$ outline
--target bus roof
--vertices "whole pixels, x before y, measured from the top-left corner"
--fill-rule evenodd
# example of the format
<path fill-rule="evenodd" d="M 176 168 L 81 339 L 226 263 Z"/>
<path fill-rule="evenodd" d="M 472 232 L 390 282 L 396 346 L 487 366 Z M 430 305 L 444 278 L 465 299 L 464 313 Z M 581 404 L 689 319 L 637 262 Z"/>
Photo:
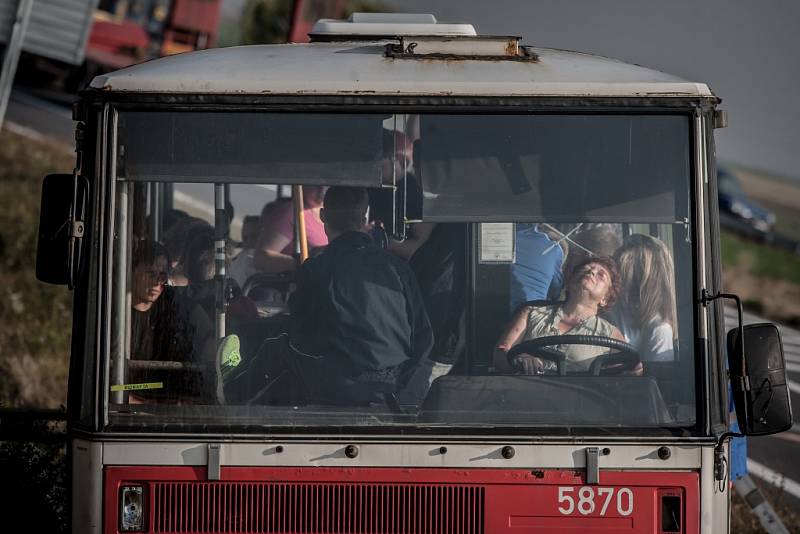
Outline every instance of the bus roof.
<path fill-rule="evenodd" d="M 599 56 L 554 49 L 525 47 L 536 60 L 526 61 L 499 58 L 445 57 L 411 58 L 386 55 L 387 45 L 398 41 L 381 41 L 319 42 L 304 44 L 243 46 L 199 51 L 161 58 L 96 77 L 90 85 L 91 89 L 113 92 L 136 93 L 247 95 L 360 95 L 507 96 L 601 97 L 715 97 L 708 86 L 650 69 Z"/>

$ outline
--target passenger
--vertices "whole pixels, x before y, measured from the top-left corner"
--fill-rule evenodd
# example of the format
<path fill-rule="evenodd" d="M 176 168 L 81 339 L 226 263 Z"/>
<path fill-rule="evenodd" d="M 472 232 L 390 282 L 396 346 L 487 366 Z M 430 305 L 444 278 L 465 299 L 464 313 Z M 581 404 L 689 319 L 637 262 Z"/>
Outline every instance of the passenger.
<path fill-rule="evenodd" d="M 158 243 L 146 240 L 137 240 L 133 247 L 132 281 L 131 292 L 132 301 L 130 355 L 132 360 L 183 361 L 196 361 L 195 347 L 202 346 L 202 334 L 189 319 L 190 315 L 172 288 L 166 285 L 169 277 L 169 255 L 165 248 Z M 188 390 L 197 389 L 197 384 L 187 384 L 185 378 L 168 372 L 144 370 L 132 373 L 132 382 L 163 382 L 163 391 L 153 391 L 140 394 L 146 398 L 166 398 Z M 196 382 L 197 377 L 192 375 L 191 380 Z"/>
<path fill-rule="evenodd" d="M 434 334 L 434 345 L 430 355 L 433 367 L 429 372 L 429 384 L 438 377 L 449 373 L 454 366 L 463 359 L 466 347 L 467 279 L 468 249 L 468 225 L 460 223 L 418 223 L 409 226 L 407 239 L 400 243 L 392 241 L 389 246 L 390 251 L 408 260 L 419 284 Z"/>
<path fill-rule="evenodd" d="M 204 309 L 210 320 L 214 319 L 217 300 L 217 286 L 215 280 L 216 267 L 214 245 L 214 238 L 208 235 L 197 235 L 186 248 L 186 264 L 185 271 L 188 282 L 187 295 L 193 304 L 197 304 Z M 235 320 L 245 320 L 257 318 L 258 314 L 255 304 L 249 299 L 241 294 L 241 289 L 234 279 L 227 278 L 226 283 L 226 289 L 224 297 L 226 301 L 226 313 L 229 318 Z"/>
<path fill-rule="evenodd" d="M 569 251 L 563 268 L 564 279 L 568 279 L 572 270 L 588 259 L 593 257 L 610 258 L 622 244 L 621 235 L 613 225 L 602 224 L 588 228 L 583 228 L 564 241 L 569 241 Z"/>
<path fill-rule="evenodd" d="M 619 275 L 613 260 L 606 258 L 591 258 L 577 265 L 573 270 L 566 287 L 566 301 L 560 304 L 536 307 L 525 306 L 515 315 L 510 325 L 500 338 L 494 352 L 494 363 L 499 370 L 508 371 L 513 369 L 507 359 L 507 352 L 518 343 L 544 336 L 563 335 L 593 335 L 625 340 L 620 331 L 613 325 L 598 315 L 600 311 L 609 307 L 614 303 L 619 289 Z M 566 371 L 588 371 L 592 361 L 598 356 L 610 352 L 609 348 L 587 345 L 562 345 L 554 348 L 566 354 Z M 527 354 L 517 356 L 519 365 L 525 374 L 538 374 L 555 369 L 554 363 Z M 640 365 L 634 374 L 642 374 Z"/>
<path fill-rule="evenodd" d="M 189 284 L 189 279 L 186 270 L 190 262 L 188 261 L 189 249 L 192 245 L 200 240 L 207 239 L 213 240 L 214 228 L 204 220 L 196 218 L 190 218 L 175 225 L 174 232 L 166 235 L 168 251 L 172 259 L 171 266 L 170 286 L 185 286 Z"/>
<path fill-rule="evenodd" d="M 190 216 L 185 211 L 173 208 L 166 211 L 163 221 L 163 229 L 165 234 L 168 234 L 175 225 L 190 218 Z"/>
<path fill-rule="evenodd" d="M 195 285 L 213 279 L 215 274 L 215 267 L 214 248 L 215 244 L 213 236 L 204 232 L 195 235 L 190 242 L 187 243 L 185 249 L 184 265 L 180 266 L 185 275 L 189 285 Z"/>
<path fill-rule="evenodd" d="M 516 258 L 511 267 L 509 282 L 509 304 L 511 313 L 515 312 L 519 306 L 529 301 L 550 299 L 557 300 L 560 296 L 563 281 L 562 270 L 566 258 L 564 251 L 558 243 L 554 241 L 536 224 L 517 223 L 516 228 Z"/>
<path fill-rule="evenodd" d="M 177 294 L 177 289 L 166 285 L 169 275 L 169 254 L 163 246 L 153 241 L 141 240 L 135 242 L 133 247 L 131 333 L 130 355 L 133 360 L 169 361 L 191 363 L 211 363 L 216 356 L 218 365 L 207 366 L 207 370 L 192 371 L 184 373 L 146 369 L 132 373 L 133 382 L 161 382 L 164 389 L 143 393 L 142 398 L 200 401 L 207 402 L 221 400 L 221 380 L 225 373 L 238 365 L 241 360 L 237 336 L 228 336 L 219 344 L 215 344 L 213 323 L 203 309 Z"/>
<path fill-rule="evenodd" d="M 244 250 L 253 249 L 257 243 L 261 226 L 261 217 L 254 215 L 246 215 L 243 220 L 241 233 L 242 235 L 241 248 Z"/>
<path fill-rule="evenodd" d="M 262 225 L 254 255 L 254 266 L 258 271 L 272 273 L 292 271 L 296 270 L 296 261 L 293 255 L 295 251 L 295 239 L 293 202 L 287 201 L 280 201 L 272 206 L 262 219 Z M 304 186 L 303 191 L 304 210 L 303 211 L 309 248 L 326 246 L 328 242 L 320 216 L 320 211 L 325 190 L 325 186 Z"/>
<path fill-rule="evenodd" d="M 232 261 L 228 273 L 230 277 L 234 279 L 240 288 L 244 288 L 249 278 L 254 275 L 260 272 L 255 265 L 255 250 L 258 244 L 259 238 L 268 216 L 277 206 L 284 203 L 291 204 L 291 198 L 279 198 L 264 205 L 259 216 L 246 216 L 244 222 L 242 230 L 242 250 Z"/>
<path fill-rule="evenodd" d="M 629 237 L 624 245 L 616 252 L 615 257 L 620 269 L 621 284 L 620 297 L 614 310 L 613 317 L 628 342 L 637 348 L 643 361 L 672 361 L 674 357 L 674 344 L 676 324 L 674 265 L 668 248 L 662 241 L 646 235 L 636 234 Z"/>
<path fill-rule="evenodd" d="M 297 273 L 297 289 L 289 300 L 291 315 L 290 339 L 300 371 L 313 399 L 324 403 L 363 404 L 375 401 L 378 394 L 396 392 L 421 361 L 428 356 L 433 344 L 433 334 L 418 285 L 406 261 L 378 247 L 366 231 L 368 200 L 366 189 L 333 187 L 326 192 L 321 217 L 330 243 L 323 252 L 302 264 Z"/>

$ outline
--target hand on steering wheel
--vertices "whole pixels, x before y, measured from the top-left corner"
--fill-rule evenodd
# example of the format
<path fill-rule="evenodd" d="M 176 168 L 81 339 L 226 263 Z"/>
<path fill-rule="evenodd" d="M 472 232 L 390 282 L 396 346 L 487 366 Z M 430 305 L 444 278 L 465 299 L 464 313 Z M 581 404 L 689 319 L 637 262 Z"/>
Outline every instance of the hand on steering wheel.
<path fill-rule="evenodd" d="M 545 363 L 541 358 L 523 353 L 517 355 L 514 361 L 515 367 L 519 369 L 523 375 L 540 375 L 544 373 L 545 367 Z"/>
<path fill-rule="evenodd" d="M 556 335 L 541 337 L 521 342 L 508 351 L 507 356 L 510 365 L 528 374 L 542 374 L 537 372 L 538 364 L 535 360 L 549 360 L 556 364 L 559 375 L 566 376 L 565 354 L 553 347 L 559 345 L 586 345 L 609 348 L 617 352 L 596 356 L 589 369 L 589 374 L 598 376 L 602 370 L 610 374 L 620 374 L 641 375 L 643 371 L 640 357 L 635 347 L 623 341 L 603 336 L 575 335 Z"/>

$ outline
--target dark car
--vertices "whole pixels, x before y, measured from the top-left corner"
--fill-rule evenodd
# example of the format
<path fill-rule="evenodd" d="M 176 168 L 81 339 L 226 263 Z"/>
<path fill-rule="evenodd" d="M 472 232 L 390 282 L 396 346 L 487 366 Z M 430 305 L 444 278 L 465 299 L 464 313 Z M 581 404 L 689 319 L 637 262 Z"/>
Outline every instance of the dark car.
<path fill-rule="evenodd" d="M 720 215 L 722 224 L 734 227 L 739 229 L 752 231 L 763 236 L 770 235 L 776 218 L 773 213 L 750 199 L 744 191 L 735 175 L 728 171 L 720 169 L 717 174 L 718 180 L 718 194 Z"/>

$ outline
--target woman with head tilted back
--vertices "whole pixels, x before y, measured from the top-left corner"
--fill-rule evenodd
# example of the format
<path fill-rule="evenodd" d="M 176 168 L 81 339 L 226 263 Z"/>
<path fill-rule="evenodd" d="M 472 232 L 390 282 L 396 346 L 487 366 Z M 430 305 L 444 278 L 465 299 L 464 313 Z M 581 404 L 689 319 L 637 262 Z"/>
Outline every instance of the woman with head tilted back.
<path fill-rule="evenodd" d="M 568 278 L 566 286 L 566 302 L 542 306 L 524 306 L 516 313 L 509 326 L 499 339 L 494 352 L 494 362 L 499 371 L 513 370 L 507 358 L 508 350 L 521 342 L 546 336 L 563 335 L 590 335 L 624 340 L 622 334 L 615 326 L 598 315 L 600 311 L 609 307 L 614 303 L 619 289 L 619 276 L 614 261 L 609 258 L 589 258 L 575 266 Z M 566 354 L 566 371 L 588 371 L 592 361 L 598 356 L 610 352 L 609 348 L 590 345 L 565 345 L 553 347 Z M 516 364 L 525 374 L 540 374 L 553 368 L 550 363 L 532 355 L 522 354 L 516 357 Z"/>
<path fill-rule="evenodd" d="M 634 234 L 627 239 L 624 245 L 617 250 L 615 257 L 620 269 L 621 287 L 619 300 L 614 311 L 614 319 L 628 342 L 637 348 L 643 361 L 672 361 L 674 357 L 674 344 L 676 325 L 674 267 L 672 258 L 668 249 L 662 241 L 646 235 Z"/>

